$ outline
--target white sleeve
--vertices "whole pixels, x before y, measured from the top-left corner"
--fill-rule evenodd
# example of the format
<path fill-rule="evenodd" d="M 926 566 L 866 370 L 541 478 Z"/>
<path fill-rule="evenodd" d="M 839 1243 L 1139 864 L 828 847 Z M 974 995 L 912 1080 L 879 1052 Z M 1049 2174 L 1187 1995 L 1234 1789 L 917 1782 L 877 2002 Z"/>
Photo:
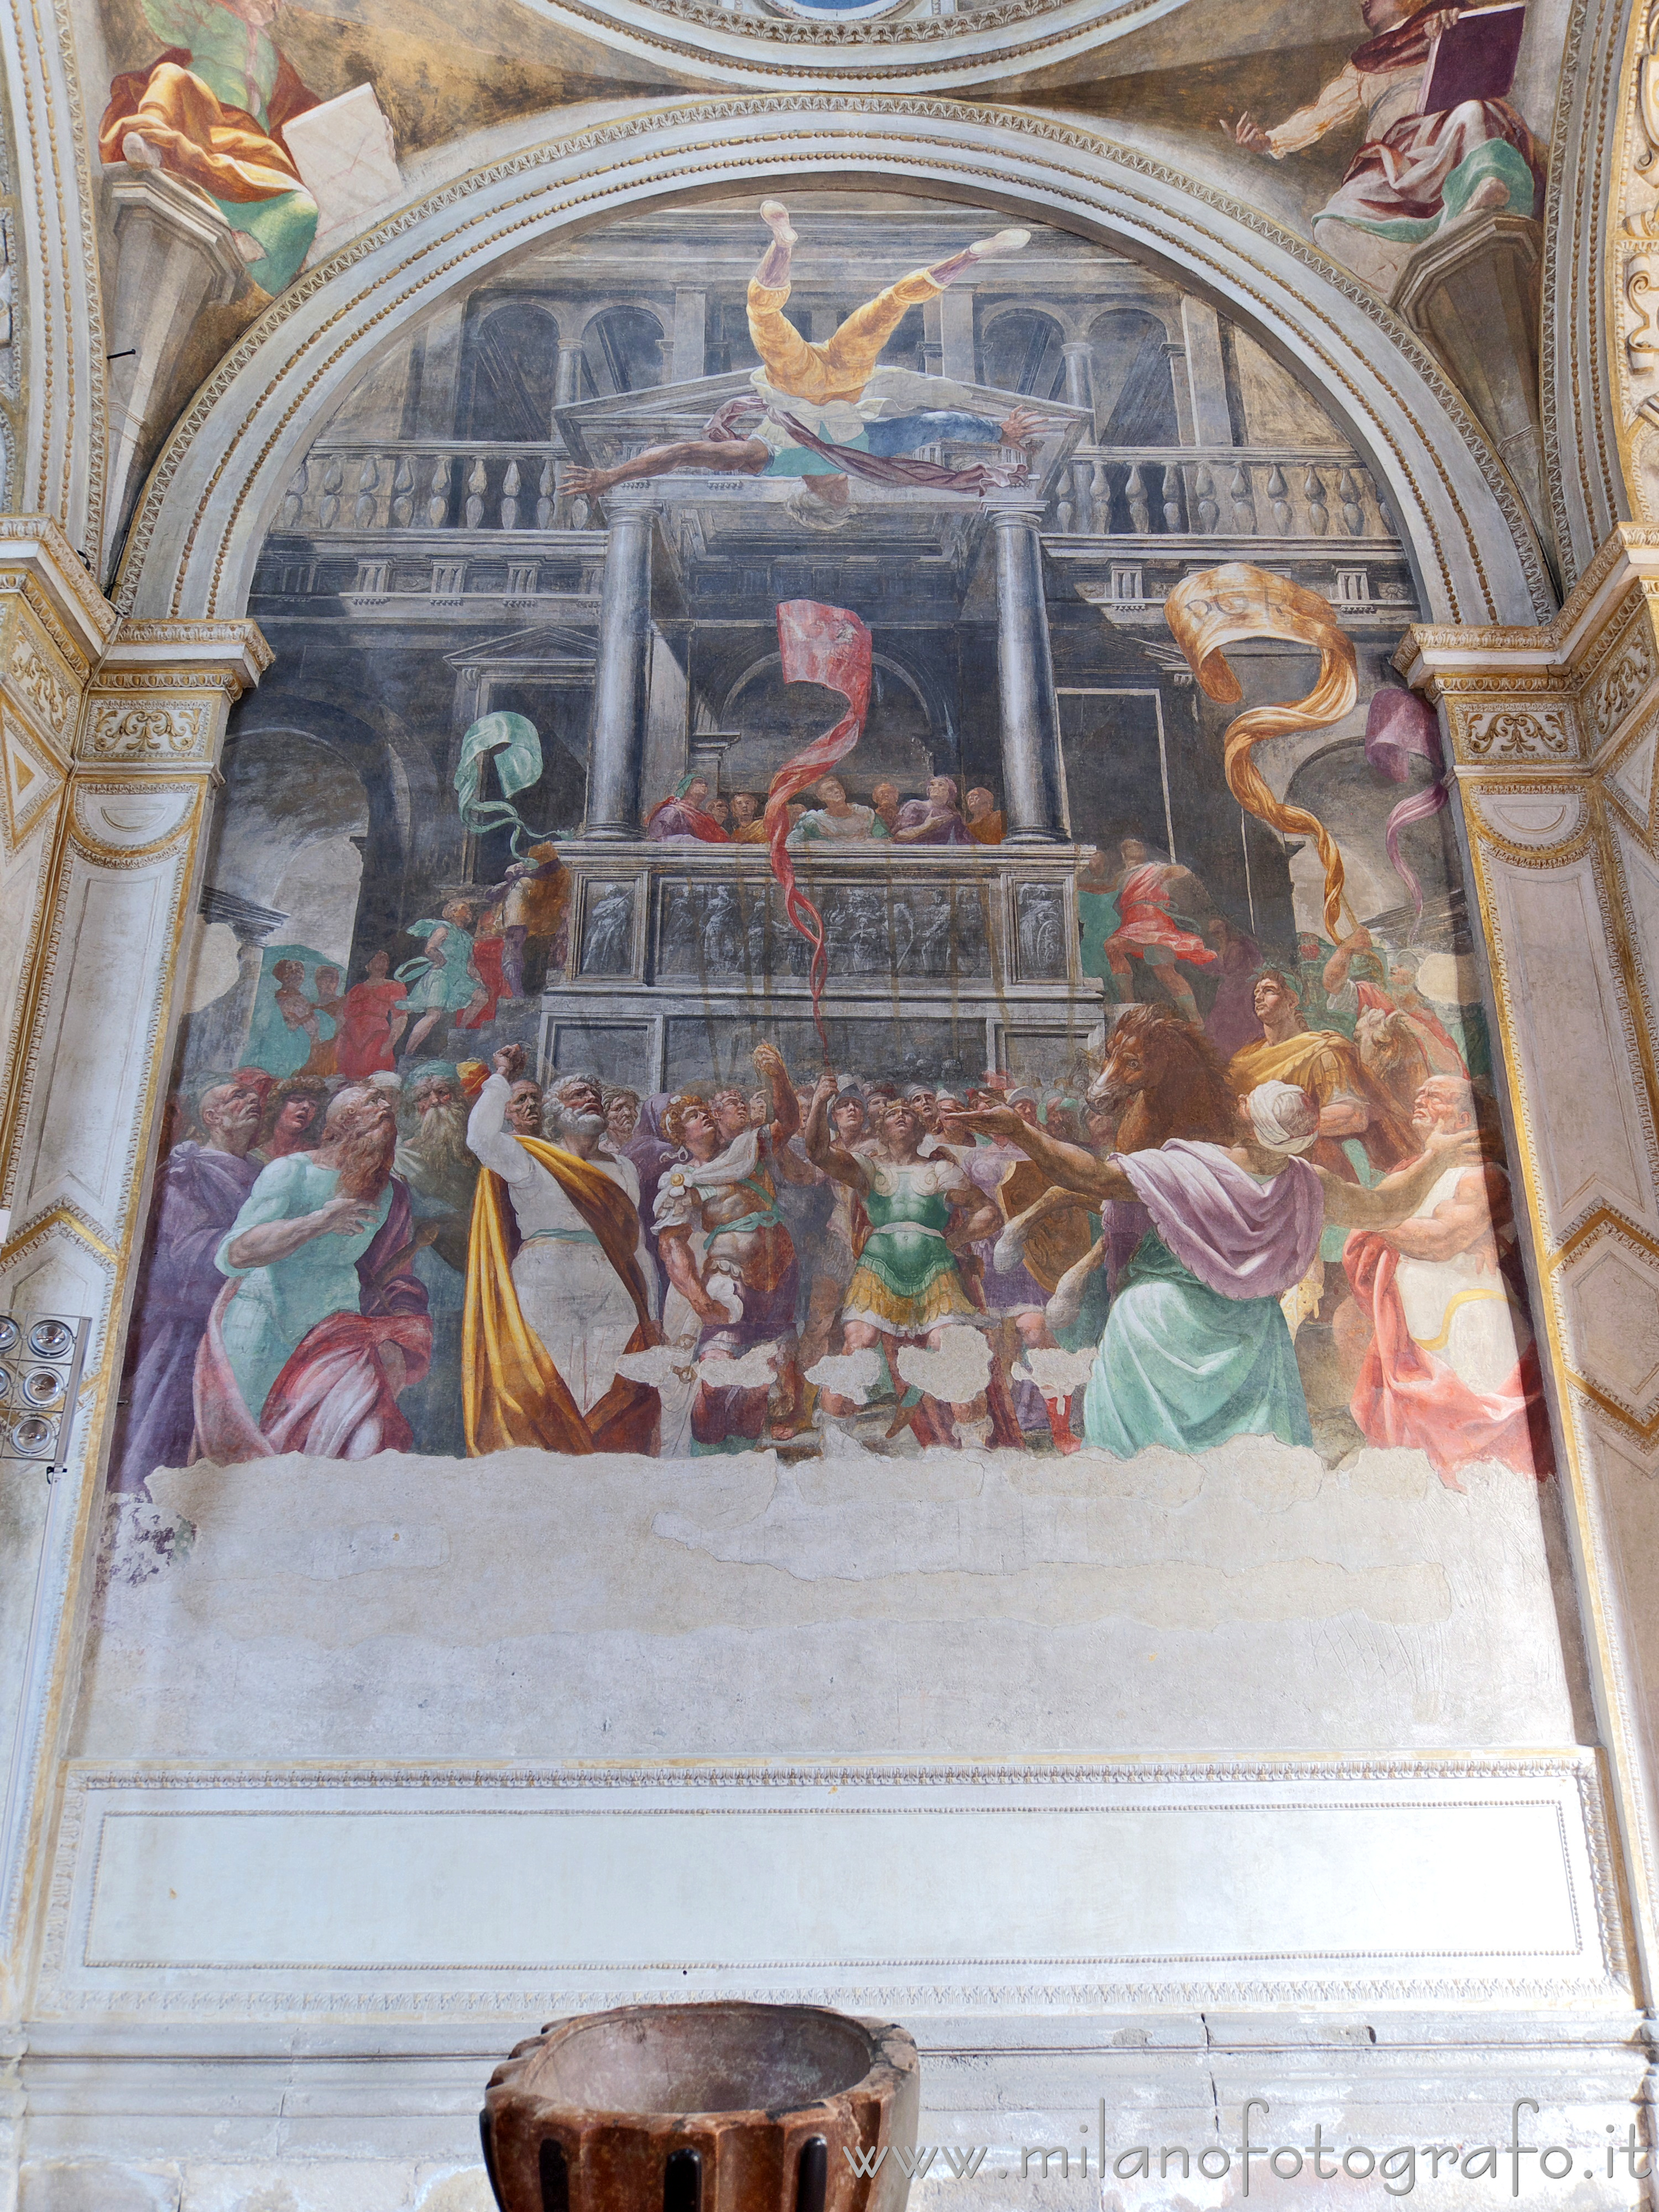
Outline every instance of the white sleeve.
<path fill-rule="evenodd" d="M 1266 132 L 1269 150 L 1276 159 L 1311 145 L 1334 128 L 1349 121 L 1360 113 L 1364 105 L 1364 93 L 1360 73 L 1351 62 L 1320 91 L 1315 100 Z"/>
<path fill-rule="evenodd" d="M 510 1185 L 532 1179 L 535 1165 L 516 1138 L 504 1130 L 504 1115 L 511 1089 L 505 1077 L 493 1073 L 487 1079 L 470 1115 L 467 1129 L 467 1147 L 482 1164 L 502 1176 Z"/>
<path fill-rule="evenodd" d="M 653 1212 L 653 1226 L 659 1236 L 667 1231 L 696 1230 L 702 1227 L 702 1195 L 681 1164 L 668 1167 L 659 1180 Z"/>

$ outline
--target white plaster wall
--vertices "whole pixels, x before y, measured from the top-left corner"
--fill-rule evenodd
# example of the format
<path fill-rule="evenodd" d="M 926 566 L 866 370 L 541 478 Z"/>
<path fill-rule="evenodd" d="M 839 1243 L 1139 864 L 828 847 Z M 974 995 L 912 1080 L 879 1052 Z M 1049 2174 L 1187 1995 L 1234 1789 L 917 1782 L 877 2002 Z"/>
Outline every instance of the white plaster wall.
<path fill-rule="evenodd" d="M 1127 1465 L 1091 1450 L 1065 1461 L 950 1452 L 894 1462 L 860 1454 L 791 1469 L 768 1455 L 699 1462 L 513 1454 L 462 1462 L 388 1455 L 364 1463 L 276 1462 L 228 1470 L 206 1465 L 151 1478 L 155 1504 L 117 1507 L 91 1638 L 76 1751 L 84 1758 L 746 1757 L 908 1753 L 981 1757 L 1145 1748 L 1415 1748 L 1568 1744 L 1574 1732 L 1535 1489 L 1506 1468 L 1474 1468 L 1453 1493 L 1416 1452 L 1364 1450 L 1340 1470 L 1262 1438 L 1196 1457 L 1153 1451 Z"/>

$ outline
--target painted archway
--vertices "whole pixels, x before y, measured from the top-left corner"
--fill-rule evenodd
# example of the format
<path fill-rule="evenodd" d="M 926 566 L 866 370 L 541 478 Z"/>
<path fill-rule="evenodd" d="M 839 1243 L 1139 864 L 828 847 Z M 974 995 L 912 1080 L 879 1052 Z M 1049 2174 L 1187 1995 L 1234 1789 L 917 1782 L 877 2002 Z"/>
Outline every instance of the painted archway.
<path fill-rule="evenodd" d="M 246 608 L 256 550 L 315 428 L 393 333 L 455 286 L 535 240 L 725 184 L 750 188 L 879 177 L 884 187 L 988 203 L 1102 240 L 1200 290 L 1314 386 L 1354 438 L 1393 508 L 1418 568 L 1424 605 L 1438 621 L 1530 622 L 1548 614 L 1556 600 L 1547 562 L 1513 484 L 1443 374 L 1415 337 L 1315 249 L 1272 222 L 1094 132 L 1015 112 L 935 100 L 809 97 L 734 100 L 661 109 L 535 147 L 434 192 L 301 278 L 229 353 L 183 417 L 152 473 L 130 531 L 114 596 L 124 611 L 144 617 L 228 617 Z"/>

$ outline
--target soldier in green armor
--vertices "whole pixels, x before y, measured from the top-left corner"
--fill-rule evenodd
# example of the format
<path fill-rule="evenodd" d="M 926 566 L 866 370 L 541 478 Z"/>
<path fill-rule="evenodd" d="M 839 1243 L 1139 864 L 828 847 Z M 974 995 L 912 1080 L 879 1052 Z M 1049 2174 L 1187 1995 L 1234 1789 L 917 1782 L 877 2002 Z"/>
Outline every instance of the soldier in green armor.
<path fill-rule="evenodd" d="M 868 1156 L 849 1153 L 834 1141 L 828 1111 L 838 1091 L 836 1076 L 824 1074 L 816 1086 L 805 1133 L 806 1150 L 815 1166 L 860 1198 L 870 1224 L 842 1304 L 843 1342 L 846 1353 L 882 1346 L 890 1352 L 905 1340 L 939 1350 L 949 1328 L 982 1322 L 964 1285 L 957 1255 L 974 1238 L 996 1235 L 1001 1218 L 946 1152 L 921 1156 L 920 1146 L 927 1133 L 915 1103 L 908 1097 L 889 1103 L 877 1124 L 877 1149 Z M 990 1430 L 983 1393 L 949 1406 L 961 1442 L 984 1442 Z M 852 1402 L 826 1389 L 821 1403 L 826 1414 L 843 1418 L 855 1410 Z"/>

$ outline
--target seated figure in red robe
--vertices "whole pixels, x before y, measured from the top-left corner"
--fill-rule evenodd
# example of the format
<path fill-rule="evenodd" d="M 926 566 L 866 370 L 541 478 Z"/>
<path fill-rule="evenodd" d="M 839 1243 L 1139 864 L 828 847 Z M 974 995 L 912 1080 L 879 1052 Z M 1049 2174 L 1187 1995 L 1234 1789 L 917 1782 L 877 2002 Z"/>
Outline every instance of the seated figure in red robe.
<path fill-rule="evenodd" d="M 1227 127 L 1241 145 L 1278 159 L 1310 146 L 1333 130 L 1361 119 L 1364 137 L 1334 196 L 1313 219 L 1314 237 L 1322 248 L 1387 296 L 1413 247 L 1453 222 L 1488 210 L 1533 216 L 1540 212 L 1545 181 L 1543 159 L 1523 118 L 1507 99 L 1468 99 L 1440 112 L 1420 112 L 1437 39 L 1469 9 L 1433 0 L 1413 9 L 1409 0 L 1362 0 L 1360 11 L 1370 36 L 1310 104 L 1271 129 L 1262 129 L 1247 112 Z"/>

